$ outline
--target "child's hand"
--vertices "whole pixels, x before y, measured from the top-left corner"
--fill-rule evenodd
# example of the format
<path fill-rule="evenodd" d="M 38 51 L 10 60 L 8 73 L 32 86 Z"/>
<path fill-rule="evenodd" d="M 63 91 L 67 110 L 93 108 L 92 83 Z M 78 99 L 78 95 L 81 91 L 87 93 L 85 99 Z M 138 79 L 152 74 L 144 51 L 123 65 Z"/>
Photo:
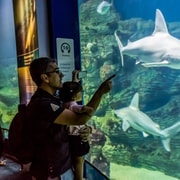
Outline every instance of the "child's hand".
<path fill-rule="evenodd" d="M 75 82 L 79 82 L 80 80 L 79 81 L 78 76 L 79 70 L 74 70 L 72 73 L 72 81 Z"/>

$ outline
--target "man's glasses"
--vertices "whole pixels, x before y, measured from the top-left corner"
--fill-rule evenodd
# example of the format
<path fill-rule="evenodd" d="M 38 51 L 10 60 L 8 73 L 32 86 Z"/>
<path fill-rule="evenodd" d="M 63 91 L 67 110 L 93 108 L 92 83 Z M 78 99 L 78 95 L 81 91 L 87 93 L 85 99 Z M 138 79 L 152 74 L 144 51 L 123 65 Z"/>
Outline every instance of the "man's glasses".
<path fill-rule="evenodd" d="M 44 74 L 56 73 L 60 75 L 64 75 L 63 74 L 58 68 L 52 71 L 45 72 Z"/>

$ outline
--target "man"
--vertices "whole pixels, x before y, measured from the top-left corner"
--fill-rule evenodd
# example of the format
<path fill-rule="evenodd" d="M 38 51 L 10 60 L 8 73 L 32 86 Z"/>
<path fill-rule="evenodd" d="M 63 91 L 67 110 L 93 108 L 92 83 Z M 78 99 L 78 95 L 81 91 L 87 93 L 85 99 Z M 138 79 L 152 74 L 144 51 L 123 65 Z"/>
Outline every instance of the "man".
<path fill-rule="evenodd" d="M 60 71 L 55 61 L 48 57 L 42 57 L 37 59 L 33 60 L 30 66 L 30 73 L 33 80 L 37 86 L 37 90 L 32 97 L 28 105 L 27 110 L 27 120 L 26 125 L 28 129 L 26 133 L 27 139 L 29 143 L 29 148 L 33 150 L 33 155 L 28 159 L 32 162 L 31 164 L 30 171 L 34 179 L 39 180 L 61 179 L 66 180 L 73 180 L 74 178 L 72 169 L 72 165 L 71 152 L 69 146 L 69 141 L 68 136 L 67 125 L 81 125 L 86 123 L 90 118 L 93 114 L 83 113 L 79 114 L 67 109 L 64 109 L 59 99 L 54 96 L 57 90 L 62 89 L 62 81 L 63 75 Z M 91 107 L 96 110 L 104 94 L 109 92 L 111 88 L 111 78 L 109 78 L 100 85 L 100 86 L 87 104 L 87 106 Z"/>

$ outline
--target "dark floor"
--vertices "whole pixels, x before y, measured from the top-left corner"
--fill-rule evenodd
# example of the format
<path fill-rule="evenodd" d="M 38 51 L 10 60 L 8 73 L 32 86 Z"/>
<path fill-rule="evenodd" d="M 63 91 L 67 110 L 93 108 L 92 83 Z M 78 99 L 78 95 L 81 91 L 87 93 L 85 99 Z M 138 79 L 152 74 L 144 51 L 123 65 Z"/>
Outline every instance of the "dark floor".
<path fill-rule="evenodd" d="M 14 156 L 12 156 L 9 150 L 8 142 L 6 138 L 5 137 L 6 132 L 8 132 L 8 130 L 0 127 L 0 180 L 31 180 L 31 176 L 29 174 L 22 171 L 21 170 L 21 166 L 18 162 Z"/>
<path fill-rule="evenodd" d="M 31 178 L 29 174 L 27 173 L 22 172 L 21 169 L 21 168 L 20 164 L 19 164 L 11 159 L 7 158 L 3 158 L 5 159 L 3 160 L 5 164 L 6 165 L 0 165 L 0 180 L 31 180 Z"/>

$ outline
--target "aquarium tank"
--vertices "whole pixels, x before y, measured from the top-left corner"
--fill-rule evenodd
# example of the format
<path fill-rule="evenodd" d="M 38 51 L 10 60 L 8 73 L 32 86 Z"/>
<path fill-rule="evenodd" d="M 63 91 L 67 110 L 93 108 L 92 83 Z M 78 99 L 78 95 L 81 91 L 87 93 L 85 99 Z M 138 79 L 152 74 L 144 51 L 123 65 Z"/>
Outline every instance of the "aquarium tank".
<path fill-rule="evenodd" d="M 0 0 L 0 127 L 5 128 L 9 128 L 9 125 L 12 119 L 17 111 L 17 107 L 19 103 L 19 91 L 18 78 L 17 65 L 16 44 L 15 36 L 13 8 L 12 4 L 8 1 L 4 1 Z"/>
<path fill-rule="evenodd" d="M 149 1 L 139 0 L 78 0 L 78 6 L 80 35 L 81 57 L 81 67 L 83 71 L 87 71 L 87 76 L 82 80 L 84 92 L 84 103 L 88 102 L 91 97 L 101 82 L 110 76 L 116 74 L 115 78 L 112 79 L 112 91 L 104 96 L 97 111 L 89 123 L 93 128 L 91 139 L 91 147 L 90 152 L 86 158 L 90 162 L 111 179 L 120 180 L 162 179 L 173 180 L 180 179 L 180 73 L 180 15 L 179 10 L 180 2 L 177 0 L 153 0 Z"/>

